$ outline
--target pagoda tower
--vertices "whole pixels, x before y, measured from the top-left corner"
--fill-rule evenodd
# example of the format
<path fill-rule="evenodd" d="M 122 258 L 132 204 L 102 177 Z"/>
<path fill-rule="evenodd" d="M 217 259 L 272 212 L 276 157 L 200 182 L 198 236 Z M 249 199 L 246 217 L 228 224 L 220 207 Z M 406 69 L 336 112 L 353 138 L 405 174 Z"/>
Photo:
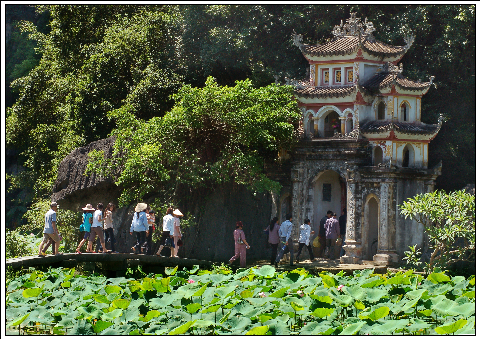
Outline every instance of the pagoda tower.
<path fill-rule="evenodd" d="M 319 45 L 302 44 L 302 35 L 293 34 L 293 40 L 309 63 L 308 79 L 299 81 L 287 79 L 287 83 L 295 87 L 295 94 L 303 116 L 300 127 L 302 140 L 292 154 L 291 185 L 285 188 L 278 198 L 278 214 L 282 217 L 288 212 L 293 214 L 296 234 L 298 239 L 298 228 L 306 217 L 311 219 L 313 228 L 317 233 L 320 220 L 329 209 L 339 216 L 344 208 L 347 212 L 347 228 L 342 263 L 355 263 L 372 260 L 385 265 L 399 260 L 408 246 L 416 245 L 425 248 L 427 240 L 421 225 L 400 215 L 399 205 L 414 195 L 433 191 L 435 178 L 441 173 L 441 164 L 432 169 L 428 169 L 428 144 L 439 132 L 442 119 L 440 114 L 438 124 L 432 125 L 421 122 L 421 97 L 427 93 L 433 82 L 434 76 L 427 82 L 413 81 L 402 76 L 403 66 L 399 62 L 413 43 L 414 36 L 406 37 L 404 46 L 393 46 L 376 40 L 373 35 L 375 28 L 367 19 L 363 22 L 352 12 L 351 17 L 333 28 L 333 40 Z"/>

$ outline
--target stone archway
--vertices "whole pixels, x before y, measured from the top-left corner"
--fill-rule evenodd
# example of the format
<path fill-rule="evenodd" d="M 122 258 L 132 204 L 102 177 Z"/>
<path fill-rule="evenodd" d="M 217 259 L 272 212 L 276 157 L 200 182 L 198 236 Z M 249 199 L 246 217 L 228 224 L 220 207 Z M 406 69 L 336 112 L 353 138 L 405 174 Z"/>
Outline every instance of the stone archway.
<path fill-rule="evenodd" d="M 338 113 L 334 111 L 332 111 L 326 115 L 323 119 L 323 133 L 325 138 L 333 137 L 335 132 L 341 133 L 341 126 L 340 117 Z"/>
<path fill-rule="evenodd" d="M 331 170 L 325 170 L 317 175 L 313 182 L 312 181 L 314 194 L 313 201 L 313 219 L 315 223 L 313 226 L 315 231 L 318 231 L 319 222 L 325 215 L 328 210 L 330 210 L 337 213 L 338 218 L 341 214 L 342 209 L 346 207 L 346 188 L 345 181 L 338 172 Z"/>
<path fill-rule="evenodd" d="M 365 206 L 364 211 L 364 230 L 362 238 L 363 255 L 365 260 L 373 260 L 373 256 L 377 253 L 378 248 L 379 230 L 380 208 L 379 200 L 377 196 L 372 194 L 367 197 Z"/>

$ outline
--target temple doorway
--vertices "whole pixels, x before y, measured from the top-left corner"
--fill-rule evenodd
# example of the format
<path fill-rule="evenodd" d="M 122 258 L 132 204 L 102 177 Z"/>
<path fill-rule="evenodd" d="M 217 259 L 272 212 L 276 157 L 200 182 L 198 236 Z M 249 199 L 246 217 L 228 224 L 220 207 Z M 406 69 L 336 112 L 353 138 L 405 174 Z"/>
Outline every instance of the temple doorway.
<path fill-rule="evenodd" d="M 368 200 L 365 206 L 365 218 L 364 220 L 366 228 L 365 241 L 363 242 L 364 246 L 363 252 L 366 260 L 373 260 L 373 256 L 377 253 L 378 245 L 378 237 L 379 215 L 379 203 L 377 198 L 372 195 Z"/>
<path fill-rule="evenodd" d="M 341 125 L 340 121 L 339 114 L 333 111 L 332 110 L 324 119 L 324 137 L 326 138 L 333 137 L 335 132 L 341 133 Z"/>
<path fill-rule="evenodd" d="M 340 216 L 342 211 L 346 206 L 346 189 L 345 180 L 335 171 L 331 170 L 327 170 L 320 173 L 316 178 L 314 182 L 314 187 L 313 216 L 306 216 L 312 220 L 312 229 L 316 232 L 314 236 L 317 236 L 320 223 L 320 220 L 325 216 L 327 211 L 330 210 L 337 214 L 337 220 Z"/>

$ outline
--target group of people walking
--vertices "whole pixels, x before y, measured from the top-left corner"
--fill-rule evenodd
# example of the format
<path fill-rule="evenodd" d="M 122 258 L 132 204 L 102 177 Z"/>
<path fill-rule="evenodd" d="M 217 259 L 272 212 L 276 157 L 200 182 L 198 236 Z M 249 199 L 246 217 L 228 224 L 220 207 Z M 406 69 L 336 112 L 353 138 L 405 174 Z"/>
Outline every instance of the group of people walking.
<path fill-rule="evenodd" d="M 342 215 L 338 221 L 336 218 L 336 214 L 329 210 L 324 218 L 321 219 L 318 232 L 318 238 L 321 258 L 335 259 L 335 246 L 339 247 L 344 244 L 346 229 L 346 209 L 343 209 Z M 268 232 L 268 242 L 271 248 L 270 264 L 277 266 L 284 255 L 290 253 L 290 265 L 295 267 L 294 258 L 293 240 L 291 236 L 293 224 L 291 214 L 287 214 L 286 219 L 280 226 L 278 223 L 278 218 L 274 217 L 265 231 Z M 299 228 L 300 233 L 298 241 L 299 245 L 296 255 L 295 262 L 299 264 L 299 258 L 304 247 L 307 248 L 311 262 L 315 261 L 313 250 L 311 244 L 311 237 L 315 232 L 311 227 L 311 222 L 307 217 Z M 343 255 L 343 248 L 340 254 Z"/>
<path fill-rule="evenodd" d="M 116 242 L 113 225 L 113 213 L 117 207 L 111 201 L 104 210 L 103 203 L 98 203 L 95 209 L 90 203 L 83 207 L 82 222 L 79 229 L 84 234 L 76 249 L 76 253 L 80 255 L 84 244 L 87 243 L 86 252 L 89 253 L 101 252 L 106 253 L 118 253 L 115 246 Z M 134 254 L 153 254 L 153 235 L 155 231 L 155 212 L 145 203 L 137 203 L 130 228 L 130 236 L 135 232 L 136 241 L 135 245 L 131 248 Z M 160 257 L 164 247 L 169 247 L 171 256 L 178 257 L 178 250 L 182 243 L 181 236 L 180 219 L 183 215 L 178 209 L 168 208 L 166 214 L 163 218 L 163 226 L 159 249 L 155 254 Z M 45 224 L 43 232 L 44 236 L 39 247 L 39 256 L 44 256 L 49 246 L 53 245 L 55 255 L 61 255 L 58 251 L 61 239 L 57 226 L 58 222 L 57 217 L 57 202 L 51 202 L 49 211 L 45 215 Z M 93 247 L 96 239 L 99 239 L 95 251 Z M 107 249 L 106 243 L 110 243 L 110 249 Z"/>

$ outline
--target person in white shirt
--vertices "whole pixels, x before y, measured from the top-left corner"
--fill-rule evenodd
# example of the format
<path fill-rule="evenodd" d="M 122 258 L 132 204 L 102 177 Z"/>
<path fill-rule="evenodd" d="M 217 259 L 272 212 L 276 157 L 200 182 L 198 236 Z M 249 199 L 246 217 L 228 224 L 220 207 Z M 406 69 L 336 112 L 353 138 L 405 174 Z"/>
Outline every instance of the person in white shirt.
<path fill-rule="evenodd" d="M 93 222 L 91 226 L 89 242 L 88 241 L 87 252 L 94 253 L 92 247 L 97 235 L 100 240 L 101 245 L 103 249 L 103 253 L 108 253 L 112 251 L 107 251 L 105 246 L 103 230 L 102 223 L 105 219 L 103 216 L 103 203 L 97 203 L 97 209 L 93 215 Z"/>
<path fill-rule="evenodd" d="M 275 267 L 278 267 L 278 264 L 282 258 L 284 254 L 290 253 L 290 266 L 295 266 L 293 262 L 294 253 L 293 250 L 293 241 L 291 238 L 291 233 L 293 225 L 291 221 L 292 221 L 292 215 L 287 213 L 286 219 L 281 225 L 279 230 L 279 234 L 281 247 L 276 259 L 275 263 Z"/>
<path fill-rule="evenodd" d="M 161 257 L 161 251 L 163 250 L 164 246 L 170 247 L 171 253 L 171 257 L 175 256 L 174 255 L 174 248 L 169 245 L 173 242 L 174 230 L 174 218 L 172 214 L 173 212 L 173 208 L 169 207 L 167 210 L 166 214 L 163 218 L 163 231 L 162 236 L 160 240 L 160 245 L 159 249 L 156 254 L 156 255 Z M 173 240 L 166 240 L 170 238 Z"/>
<path fill-rule="evenodd" d="M 299 246 L 296 258 L 296 263 L 299 263 L 299 257 L 301 253 L 304 246 L 306 246 L 309 252 L 311 262 L 315 261 L 312 248 L 310 244 L 310 238 L 311 234 L 314 234 L 315 232 L 311 230 L 310 221 L 308 218 L 304 220 L 304 224 L 300 226 Z"/>

